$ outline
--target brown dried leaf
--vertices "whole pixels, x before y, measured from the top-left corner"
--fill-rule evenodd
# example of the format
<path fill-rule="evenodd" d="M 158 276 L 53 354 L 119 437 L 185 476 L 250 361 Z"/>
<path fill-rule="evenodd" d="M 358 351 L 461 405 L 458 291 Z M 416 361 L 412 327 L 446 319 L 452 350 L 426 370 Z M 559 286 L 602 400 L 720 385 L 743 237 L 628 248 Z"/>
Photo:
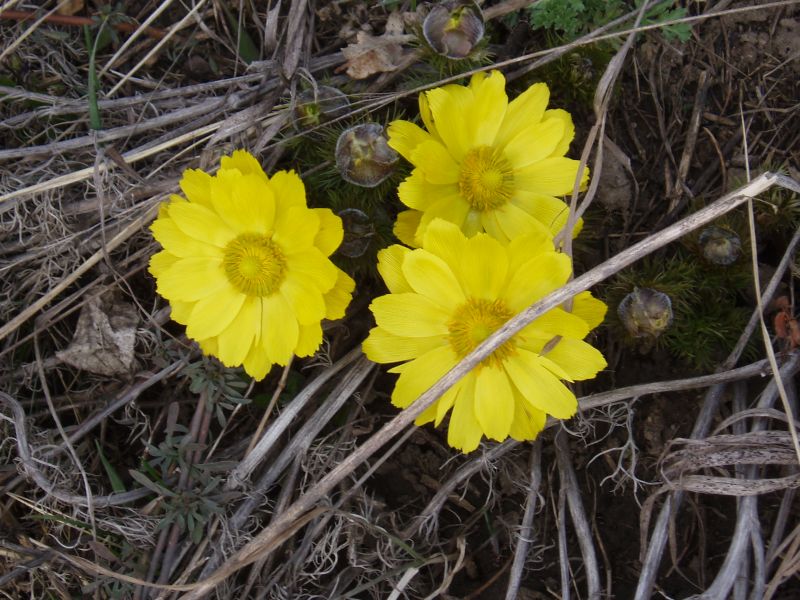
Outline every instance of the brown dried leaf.
<path fill-rule="evenodd" d="M 357 43 L 349 45 L 341 51 L 347 61 L 345 65 L 347 74 L 354 79 L 363 79 L 377 73 L 390 72 L 398 68 L 403 54 L 401 45 L 411 40 L 415 36 L 407 35 L 385 34 L 378 37 L 373 36 L 365 32 L 358 32 L 357 37 Z"/>
<path fill-rule="evenodd" d="M 56 12 L 59 15 L 71 16 L 75 14 L 84 9 L 84 0 L 70 0 L 66 2 L 63 2 L 57 7 Z"/>
<path fill-rule="evenodd" d="M 106 376 L 129 373 L 133 362 L 134 353 L 135 329 L 139 320 L 136 308 L 131 304 L 101 297 L 93 297 L 82 307 L 73 339 L 68 348 L 55 354 L 59 360 L 80 369 Z"/>

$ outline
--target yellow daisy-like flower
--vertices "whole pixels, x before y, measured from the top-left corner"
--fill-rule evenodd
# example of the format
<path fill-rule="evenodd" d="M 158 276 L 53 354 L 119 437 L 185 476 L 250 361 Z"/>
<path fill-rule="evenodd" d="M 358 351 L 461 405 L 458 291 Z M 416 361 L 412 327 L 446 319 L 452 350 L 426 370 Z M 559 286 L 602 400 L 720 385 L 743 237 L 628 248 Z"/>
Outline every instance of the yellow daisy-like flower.
<path fill-rule="evenodd" d="M 415 247 L 420 247 L 427 227 L 437 217 L 457 224 L 468 237 L 483 231 L 504 243 L 524 233 L 548 231 L 554 235 L 564 227 L 568 214 L 567 203 L 555 197 L 572 193 L 579 162 L 564 157 L 574 136 L 574 127 L 570 114 L 561 109 L 546 109 L 550 91 L 545 83 L 534 84 L 510 103 L 506 97 L 504 76 L 493 70 L 488 76 L 484 73 L 473 75 L 469 86 L 449 85 L 422 93 L 419 98 L 420 112 L 427 131 L 408 121 L 396 120 L 388 127 L 389 145 L 415 166 L 412 173 L 398 188 L 400 200 L 411 209 L 399 215 L 395 231 L 401 241 Z M 582 187 L 588 182 L 588 170 L 584 170 Z"/>
<path fill-rule="evenodd" d="M 242 365 L 254 379 L 263 379 L 273 364 L 285 365 L 292 355 L 309 356 L 322 344 L 321 320 L 342 318 L 354 288 L 354 281 L 328 259 L 344 238 L 341 220 L 328 209 L 308 209 L 304 185 L 296 172 L 279 171 L 269 178 L 254 157 L 245 151 L 235 151 L 231 157 L 222 157 L 220 170 L 213 176 L 193 168 L 184 172 L 180 185 L 187 199 L 175 194 L 163 205 L 150 230 L 164 249 L 151 257 L 149 270 L 157 280 L 157 292 L 170 302 L 173 319 L 187 326 L 187 336 L 198 341 L 205 353 L 217 356 L 226 366 Z"/>
<path fill-rule="evenodd" d="M 567 282 L 572 269 L 569 257 L 555 251 L 551 237 L 538 231 L 524 234 L 505 245 L 483 233 L 468 238 L 454 225 L 438 218 L 425 231 L 422 248 L 413 250 L 396 244 L 380 252 L 378 269 L 391 293 L 375 299 L 371 305 L 377 324 L 362 346 L 369 359 L 382 363 L 408 361 L 389 370 L 400 374 L 392 395 L 392 404 L 404 409 L 463 358 L 514 315 Z M 571 313 L 559 307 L 544 314 L 506 342 L 456 384 L 415 420 L 418 425 L 433 421 L 437 426 L 452 407 L 447 443 L 467 453 L 477 448 L 482 436 L 501 441 L 510 436 L 517 440 L 533 440 L 544 426 L 547 414 L 566 420 L 576 412 L 577 404 L 574 394 L 561 382 L 593 378 L 607 364 L 601 353 L 582 339 L 603 320 L 607 306 L 586 292 L 574 296 Z"/>

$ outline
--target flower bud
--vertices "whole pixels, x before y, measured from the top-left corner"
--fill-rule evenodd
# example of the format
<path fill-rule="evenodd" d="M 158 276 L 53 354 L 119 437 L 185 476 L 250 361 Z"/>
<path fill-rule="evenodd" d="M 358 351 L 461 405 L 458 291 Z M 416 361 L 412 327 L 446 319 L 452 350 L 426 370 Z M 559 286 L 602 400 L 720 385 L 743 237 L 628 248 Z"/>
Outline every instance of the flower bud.
<path fill-rule="evenodd" d="M 673 314 L 670 297 L 665 293 L 649 288 L 636 288 L 626 296 L 618 306 L 618 315 L 630 335 L 637 338 L 643 337 L 656 338 L 666 330 L 672 322 Z"/>
<path fill-rule="evenodd" d="M 328 86 L 319 86 L 315 89 L 305 90 L 298 94 L 295 109 L 295 124 L 300 127 L 312 127 L 331 120 L 344 114 L 350 106 L 347 96 L 338 89 Z"/>
<path fill-rule="evenodd" d="M 341 218 L 344 231 L 344 235 L 343 240 L 337 251 L 338 254 L 351 258 L 356 258 L 362 256 L 366 251 L 375 235 L 375 229 L 374 225 L 366 213 L 356 208 L 347 208 L 337 214 Z"/>
<path fill-rule="evenodd" d="M 706 260 L 716 265 L 727 266 L 735 262 L 741 254 L 741 241 L 738 235 L 732 231 L 715 226 L 709 226 L 702 231 L 698 239 L 698 243 Z"/>
<path fill-rule="evenodd" d="M 336 165 L 343 178 L 350 183 L 364 187 L 372 188 L 384 181 L 392 173 L 395 164 L 398 160 L 398 154 L 388 146 L 382 125 L 367 123 L 352 127 L 341 134 L 337 142 L 335 153 Z"/>
<path fill-rule="evenodd" d="M 466 1 L 448 1 L 433 6 L 425 18 L 423 24 L 423 33 L 426 41 L 437 53 L 452 59 L 464 59 L 473 51 L 484 35 L 484 20 L 480 9 L 474 2 Z"/>

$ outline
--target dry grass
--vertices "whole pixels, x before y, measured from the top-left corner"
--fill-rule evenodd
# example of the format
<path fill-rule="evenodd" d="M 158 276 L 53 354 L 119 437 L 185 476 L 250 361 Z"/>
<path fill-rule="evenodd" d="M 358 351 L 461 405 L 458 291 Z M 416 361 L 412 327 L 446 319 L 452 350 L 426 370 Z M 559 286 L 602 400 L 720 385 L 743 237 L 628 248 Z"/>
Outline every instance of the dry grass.
<path fill-rule="evenodd" d="M 530 40 L 513 42 L 508 19 L 529 2 L 484 2 L 494 59 L 474 69 L 502 68 L 513 85 L 526 85 L 571 51 L 616 40 L 582 102 L 573 101 L 581 148 L 572 148 L 594 175 L 588 192 L 572 198 L 574 213 L 584 216 L 594 261 L 573 250 L 585 273 L 514 318 L 400 415 L 386 402 L 387 375 L 360 355 L 359 344 L 370 324 L 366 307 L 378 285 L 366 269 L 359 271 L 359 292 L 345 320 L 328 328 L 324 347 L 313 360 L 299 361 L 257 384 L 203 356 L 172 322 L 145 269 L 156 246 L 146 228 L 187 167 L 210 169 L 235 147 L 252 150 L 267 169 L 295 167 L 296 148 L 346 123 L 410 115 L 418 92 L 465 75 L 444 76 L 421 48 L 407 49 L 396 70 L 356 82 L 344 74 L 341 48 L 360 30 L 380 34 L 393 9 L 410 10 L 411 2 L 270 3 L 270 7 L 217 1 L 124 3 L 83 31 L 81 17 L 52 2 L 43 7 L 9 0 L 0 36 L 0 283 L 0 593 L 9 598 L 36 596 L 119 598 L 465 598 L 625 597 L 782 598 L 798 592 L 800 532 L 796 526 L 799 446 L 795 432 L 797 351 L 785 345 L 772 350 L 770 301 L 780 293 L 793 299 L 798 220 L 786 235 L 763 239 L 763 205 L 790 207 L 799 188 L 797 55 L 787 30 L 800 19 L 796 1 L 753 6 L 746 2 L 690 3 L 693 34 L 687 43 L 669 42 L 639 9 L 562 46 L 535 49 Z M 488 443 L 469 456 L 454 455 L 436 429 L 411 427 L 414 417 L 515 331 L 583 289 L 601 284 L 647 255 L 660 260 L 705 224 L 750 216 L 752 281 L 761 283 L 747 308 L 753 315 L 715 371 L 701 374 L 657 350 L 651 359 L 626 348 L 610 327 L 599 334 L 611 367 L 580 399 L 581 414 L 568 424 L 552 423 L 535 444 Z M 302 129 L 292 123 L 297 93 L 311 82 L 340 86 L 351 98 L 351 111 L 326 128 Z M 93 309 L 94 356 L 114 349 L 109 373 L 79 369 L 64 354 Z M 607 205 L 609 154 L 615 157 L 632 190 L 627 205 Z M 96 105 L 101 127 L 92 129 L 91 70 L 99 77 Z M 759 360 L 743 365 L 742 355 L 759 328 Z M 309 178 L 330 169 L 324 160 L 300 173 Z M 93 42 L 102 30 L 118 32 L 108 45 Z M 380 199 L 392 215 L 400 205 L 392 197 Z M 327 195 L 311 190 L 311 200 L 323 205 Z M 661 404 L 674 407 L 652 422 Z"/>

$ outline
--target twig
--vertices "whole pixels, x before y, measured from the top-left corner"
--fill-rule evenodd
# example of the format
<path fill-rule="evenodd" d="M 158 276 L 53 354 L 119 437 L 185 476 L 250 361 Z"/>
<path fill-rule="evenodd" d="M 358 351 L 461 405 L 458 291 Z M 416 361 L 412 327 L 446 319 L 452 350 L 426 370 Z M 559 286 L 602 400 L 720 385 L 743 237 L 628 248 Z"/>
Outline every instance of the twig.
<path fill-rule="evenodd" d="M 47 14 L 39 19 L 39 22 L 44 22 L 59 25 L 79 27 L 84 26 L 92 26 L 97 24 L 95 17 L 87 17 L 75 15 Z M 150 27 L 141 27 L 133 23 L 123 21 L 110 24 L 115 29 L 122 32 L 140 32 L 150 37 L 157 39 L 164 37 L 165 31 L 158 28 Z M 32 11 L 11 10 L 7 10 L 0 13 L 0 19 L 12 20 L 21 22 L 33 20 L 38 17 L 37 13 Z"/>
<path fill-rule="evenodd" d="M 555 448 L 561 488 L 565 494 L 571 518 L 582 556 L 582 563 L 586 574 L 587 596 L 590 600 L 599 600 L 601 592 L 600 573 L 590 527 L 581 498 L 581 494 L 573 465 L 566 432 L 562 429 L 555 436 Z"/>
<path fill-rule="evenodd" d="M 542 480 L 541 461 L 541 436 L 532 443 L 530 459 L 530 478 L 524 512 L 517 541 L 506 594 L 506 600 L 516 600 L 517 598 L 529 547 L 533 538 L 533 519 L 536 512 L 536 505 Z"/>

